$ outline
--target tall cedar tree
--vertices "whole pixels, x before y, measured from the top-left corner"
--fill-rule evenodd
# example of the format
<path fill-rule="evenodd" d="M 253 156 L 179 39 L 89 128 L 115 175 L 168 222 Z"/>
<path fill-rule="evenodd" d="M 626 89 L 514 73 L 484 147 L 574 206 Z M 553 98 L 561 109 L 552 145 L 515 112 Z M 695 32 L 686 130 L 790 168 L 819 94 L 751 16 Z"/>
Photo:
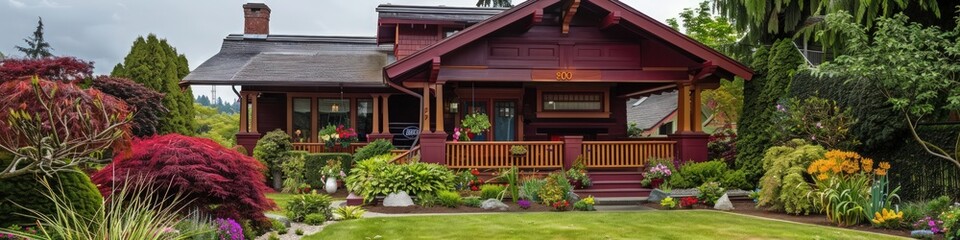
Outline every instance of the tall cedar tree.
<path fill-rule="evenodd" d="M 70 82 L 82 80 L 92 77 L 93 71 L 93 62 L 88 62 L 72 57 L 52 57 L 54 58 L 31 59 L 7 59 L 0 61 L 0 82 L 3 82 L 36 75 L 41 78 L 53 81 Z"/>
<path fill-rule="evenodd" d="M 92 176 L 93 183 L 97 183 L 104 197 L 109 197 L 112 192 L 111 186 L 122 186 L 125 182 L 138 181 L 146 179 L 159 184 L 170 184 L 170 191 L 182 194 L 190 204 L 185 210 L 198 209 L 222 218 L 231 218 L 241 220 L 252 220 L 261 224 L 270 224 L 263 212 L 277 208 L 275 203 L 263 195 L 271 190 L 264 184 L 265 179 L 262 172 L 266 167 L 251 157 L 223 147 L 212 140 L 171 134 L 144 139 L 133 140 L 130 154 L 118 155 L 111 164 Z"/>
<path fill-rule="evenodd" d="M 195 114 L 193 106 L 193 95 L 191 89 L 181 90 L 178 82 L 189 73 L 189 67 L 185 56 L 179 53 L 163 39 L 158 39 L 155 35 L 151 34 L 144 38 L 139 36 L 134 42 L 130 52 L 125 58 L 123 63 L 116 65 L 111 76 L 128 78 L 147 87 L 164 94 L 163 105 L 170 111 L 161 117 L 161 124 L 158 129 L 160 134 L 177 133 L 188 135 L 193 135 L 196 128 L 194 120 Z"/>
<path fill-rule="evenodd" d="M 123 100 L 135 113 L 132 120 L 132 133 L 138 137 L 146 137 L 158 134 L 158 129 L 161 123 L 161 117 L 169 111 L 162 104 L 164 95 L 154 90 L 132 81 L 128 79 L 105 76 L 100 76 L 92 80 L 92 87 L 105 93 Z"/>
<path fill-rule="evenodd" d="M 804 62 L 803 58 L 795 48 L 790 38 L 776 42 L 771 48 L 759 48 L 753 56 L 753 62 L 751 66 L 755 71 L 754 79 L 744 84 L 744 103 L 742 116 L 738 125 L 738 138 L 736 143 L 737 153 L 736 166 L 746 173 L 748 181 L 756 182 L 762 174 L 762 159 L 766 150 L 776 144 L 769 133 L 773 130 L 772 119 L 779 101 L 786 96 L 794 74 Z"/>
<path fill-rule="evenodd" d="M 24 53 L 26 57 L 35 59 L 54 56 L 50 51 L 52 49 L 49 43 L 44 40 L 44 34 L 43 29 L 44 25 L 41 18 L 38 17 L 38 25 L 35 31 L 31 37 L 22 40 L 28 45 L 25 47 L 19 46 L 15 46 L 19 51 Z"/>
<path fill-rule="evenodd" d="M 0 60 L 2 60 L 6 59 L 6 57 L 1 51 L 0 53 Z"/>

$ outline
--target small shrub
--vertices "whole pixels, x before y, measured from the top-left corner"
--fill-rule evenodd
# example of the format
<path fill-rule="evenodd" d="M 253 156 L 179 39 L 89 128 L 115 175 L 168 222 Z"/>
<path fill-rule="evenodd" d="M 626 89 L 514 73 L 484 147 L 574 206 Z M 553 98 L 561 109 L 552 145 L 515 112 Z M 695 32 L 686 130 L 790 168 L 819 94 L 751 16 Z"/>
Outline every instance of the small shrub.
<path fill-rule="evenodd" d="M 285 213 L 290 220 L 298 222 L 305 221 L 306 216 L 313 214 L 317 214 L 325 216 L 324 221 L 327 220 L 332 219 L 332 211 L 330 207 L 332 200 L 330 196 L 323 194 L 319 194 L 315 193 L 298 195 L 288 201 Z"/>
<path fill-rule="evenodd" d="M 530 208 L 531 206 L 531 202 L 530 200 L 522 199 L 517 202 L 520 208 L 525 210 Z"/>
<path fill-rule="evenodd" d="M 290 137 L 285 131 L 278 129 L 266 133 L 263 137 L 258 140 L 253 152 L 253 156 L 265 166 L 267 167 L 265 173 L 267 173 L 267 177 L 271 179 L 273 183 L 273 188 L 279 190 L 282 186 L 282 163 L 289 158 L 289 153 L 293 148 Z"/>
<path fill-rule="evenodd" d="M 765 172 L 760 181 L 760 192 L 757 205 L 775 211 L 784 211 L 791 214 L 809 214 L 817 209 L 806 195 L 814 189 L 804 178 L 806 168 L 815 160 L 822 158 L 826 152 L 823 147 L 809 144 L 802 140 L 794 140 L 783 145 L 769 148 L 763 158 L 762 168 Z"/>
<path fill-rule="evenodd" d="M 753 184 L 747 181 L 745 173 L 741 170 L 727 170 L 724 174 L 720 180 L 721 186 L 726 188 L 739 189 L 753 189 Z"/>
<path fill-rule="evenodd" d="M 278 233 L 272 233 L 268 236 L 268 240 L 280 240 L 280 237 L 276 234 Z"/>
<path fill-rule="evenodd" d="M 363 215 L 366 211 L 362 207 L 358 206 L 343 206 L 338 208 L 333 211 L 336 215 L 340 216 L 340 220 L 348 220 L 359 219 L 363 217 Z"/>
<path fill-rule="evenodd" d="M 557 177 L 547 176 L 545 184 L 541 188 L 538 193 L 542 203 L 546 205 L 553 205 L 556 203 L 564 200 L 566 196 L 566 191 L 562 185 L 563 183 L 559 181 Z M 563 181 L 566 182 L 569 184 L 567 181 Z"/>
<path fill-rule="evenodd" d="M 481 207 L 483 199 L 482 201 L 480 197 L 465 197 L 467 198 L 463 198 L 463 205 L 465 206 L 478 208 Z"/>
<path fill-rule="evenodd" d="M 675 188 L 693 188 L 708 182 L 720 182 L 725 174 L 728 170 L 727 164 L 724 161 L 717 160 L 695 163 L 689 162 L 681 166 L 679 170 L 679 175 L 671 177 L 671 179 L 676 178 L 683 178 L 671 182 Z"/>
<path fill-rule="evenodd" d="M 463 201 L 462 197 L 457 192 L 451 191 L 439 191 L 437 195 L 440 205 L 451 208 L 455 208 L 461 205 Z"/>
<path fill-rule="evenodd" d="M 37 190 L 44 189 L 41 178 L 48 180 L 54 189 L 70 189 L 63 196 L 79 216 L 88 218 L 94 215 L 103 200 L 95 185 L 86 174 L 79 172 L 61 172 L 49 177 L 39 174 L 28 174 L 0 180 L 0 202 L 0 219 L 1 227 L 6 224 L 25 224 L 34 222 L 34 219 L 23 215 L 33 215 L 28 209 L 34 210 L 46 216 L 51 216 L 57 213 L 56 204 L 45 196 L 45 192 Z M 0 165 L 7 166 L 4 162 L 2 150 L 0 153 Z"/>
<path fill-rule="evenodd" d="M 381 155 L 376 157 L 357 163 L 346 180 L 347 188 L 352 192 L 364 197 L 366 201 L 371 201 L 377 196 L 404 191 L 411 195 L 418 195 L 450 189 L 454 178 L 453 174 L 446 166 L 435 164 L 417 162 L 404 164 L 395 164 L 387 162 L 392 158 L 391 155 Z"/>
<path fill-rule="evenodd" d="M 699 199 L 696 197 L 682 197 L 680 201 L 680 207 L 683 208 L 691 208 L 699 202 Z"/>
<path fill-rule="evenodd" d="M 455 173 L 454 186 L 455 190 L 467 190 L 477 186 L 478 177 L 474 173 L 473 171 L 467 171 L 463 170 Z M 476 173 L 479 174 L 479 172 Z"/>
<path fill-rule="evenodd" d="M 288 230 L 285 224 L 275 219 L 271 219 L 272 228 L 275 232 L 276 231 L 281 234 L 285 234 L 289 231 Z"/>
<path fill-rule="evenodd" d="M 301 228 L 297 228 L 295 231 L 295 234 L 299 236 L 301 236 L 305 233 L 304 232 Z"/>
<path fill-rule="evenodd" d="M 501 185 L 490 184 L 486 184 L 481 186 L 480 197 L 482 199 L 501 199 L 505 189 L 505 187 Z"/>
<path fill-rule="evenodd" d="M 214 221 L 216 226 L 218 226 L 217 231 L 218 238 L 221 239 L 240 240 L 244 239 L 244 228 L 236 221 L 232 219 L 221 219 L 219 218 Z"/>
<path fill-rule="evenodd" d="M 951 206 L 949 210 L 945 211 L 939 215 L 939 218 L 942 222 L 942 224 L 944 235 L 947 239 L 960 239 L 960 206 L 955 206 Z"/>
<path fill-rule="evenodd" d="M 378 139 L 362 147 L 357 149 L 353 156 L 353 162 L 360 162 L 372 158 L 372 157 L 390 153 L 390 151 L 395 149 L 392 143 L 384 139 Z"/>
<path fill-rule="evenodd" d="M 677 202 L 671 197 L 667 197 L 663 199 L 662 199 L 660 203 L 660 205 L 666 209 L 675 209 L 677 206 Z"/>
<path fill-rule="evenodd" d="M 320 225 L 324 223 L 327 219 L 327 218 L 328 217 L 323 214 L 319 213 L 310 213 L 312 214 L 307 214 L 304 219 L 304 223 L 311 225 Z"/>
<path fill-rule="evenodd" d="M 283 180 L 283 184 L 282 192 L 287 193 L 298 193 L 303 187 L 308 186 L 305 181 L 304 175 L 305 169 L 305 163 L 303 155 L 295 154 L 290 153 L 286 161 L 281 164 L 283 174 L 287 178 Z"/>
<path fill-rule="evenodd" d="M 545 185 L 546 181 L 545 179 L 531 179 L 523 182 L 520 191 L 521 198 L 530 200 L 536 202 L 542 202 L 541 198 L 539 197 L 539 193 L 542 187 Z"/>
<path fill-rule="evenodd" d="M 573 207 L 575 210 L 582 211 L 597 211 L 594 207 L 595 203 L 595 200 L 593 196 L 589 196 L 587 197 L 582 199 L 574 203 Z"/>
<path fill-rule="evenodd" d="M 929 201 L 926 204 L 925 210 L 927 215 L 935 215 L 944 212 L 948 211 L 954 203 L 948 196 L 941 196 L 937 198 Z"/>
<path fill-rule="evenodd" d="M 439 201 L 439 200 L 435 194 L 431 193 L 426 193 L 418 196 L 418 200 L 417 204 L 418 204 L 424 207 L 433 207 L 438 205 Z"/>
<path fill-rule="evenodd" d="M 712 207 L 720 197 L 724 194 L 726 190 L 717 182 L 708 182 L 698 187 L 699 193 L 697 198 L 701 200 L 706 204 Z"/>

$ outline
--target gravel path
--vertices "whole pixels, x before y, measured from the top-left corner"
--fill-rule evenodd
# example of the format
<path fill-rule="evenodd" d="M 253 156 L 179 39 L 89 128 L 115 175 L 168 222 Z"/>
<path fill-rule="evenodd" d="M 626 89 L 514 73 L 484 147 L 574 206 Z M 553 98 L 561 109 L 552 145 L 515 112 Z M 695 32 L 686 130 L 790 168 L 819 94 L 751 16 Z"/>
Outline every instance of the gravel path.
<path fill-rule="evenodd" d="M 278 234 L 281 240 L 299 240 L 304 236 L 308 236 L 319 232 L 325 227 L 336 222 L 337 221 L 328 221 L 321 225 L 310 225 L 303 223 L 299 223 L 291 221 L 286 234 Z M 331 204 L 331 208 L 337 208 L 341 206 L 345 205 L 346 201 L 333 201 Z M 276 231 L 272 231 L 256 238 L 256 240 L 266 240 Z M 301 229 L 304 233 L 301 235 L 297 235 L 296 232 L 297 229 Z M 366 213 L 363 217 L 367 217 Z"/>
<path fill-rule="evenodd" d="M 672 197 L 698 196 L 699 190 L 695 188 L 688 189 L 672 189 L 670 193 L 671 198 Z M 729 197 L 734 197 L 747 196 L 751 193 L 748 191 L 737 189 L 733 189 L 735 190 L 730 190 L 726 192 Z"/>

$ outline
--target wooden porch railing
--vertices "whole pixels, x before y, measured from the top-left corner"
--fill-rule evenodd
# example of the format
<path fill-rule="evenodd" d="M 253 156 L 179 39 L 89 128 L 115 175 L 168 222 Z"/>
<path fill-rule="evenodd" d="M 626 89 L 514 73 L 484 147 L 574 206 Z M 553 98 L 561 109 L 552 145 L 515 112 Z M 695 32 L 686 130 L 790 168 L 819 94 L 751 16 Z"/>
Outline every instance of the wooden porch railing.
<path fill-rule="evenodd" d="M 390 160 L 391 163 L 400 164 L 404 164 L 408 162 L 419 153 L 420 149 L 420 145 L 415 147 L 409 150 L 392 150 L 391 153 L 394 157 Z"/>
<path fill-rule="evenodd" d="M 363 142 L 359 142 L 357 143 L 351 143 L 348 147 L 344 147 L 339 145 L 335 145 L 334 147 L 328 147 L 323 143 L 293 143 L 293 150 L 298 151 L 306 151 L 312 153 L 347 153 L 351 154 L 355 153 L 355 150 L 368 144 L 369 143 Z"/>
<path fill-rule="evenodd" d="M 478 141 L 474 142 L 446 142 L 446 163 L 449 168 L 503 168 L 515 166 L 519 168 L 562 168 L 563 164 L 563 142 L 557 141 L 549 141 L 503 142 Z M 515 145 L 525 146 L 529 152 L 525 155 L 521 156 L 513 156 L 510 152 L 510 148 Z"/>
<path fill-rule="evenodd" d="M 675 141 L 584 141 L 582 145 L 582 155 L 588 168 L 614 168 L 637 167 L 645 166 L 650 158 L 674 158 L 674 151 Z"/>

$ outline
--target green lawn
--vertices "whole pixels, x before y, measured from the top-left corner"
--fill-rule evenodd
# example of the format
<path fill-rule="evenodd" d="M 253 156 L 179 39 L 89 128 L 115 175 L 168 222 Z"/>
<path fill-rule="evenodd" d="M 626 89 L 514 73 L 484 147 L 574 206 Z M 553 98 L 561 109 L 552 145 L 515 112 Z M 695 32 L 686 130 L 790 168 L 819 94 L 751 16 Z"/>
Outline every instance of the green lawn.
<path fill-rule="evenodd" d="M 267 193 L 266 195 L 267 197 L 275 202 L 281 210 L 275 212 L 278 213 L 283 213 L 282 209 L 285 209 L 287 202 L 293 198 L 297 194 L 281 193 Z"/>
<path fill-rule="evenodd" d="M 304 239 L 521 239 L 740 239 L 899 239 L 899 237 L 847 230 L 838 228 L 799 224 L 769 220 L 714 211 L 643 211 L 641 212 L 576 212 L 554 213 L 517 213 L 447 216 L 387 217 L 362 219 L 336 223 L 327 227 L 317 234 L 306 237 Z"/>

